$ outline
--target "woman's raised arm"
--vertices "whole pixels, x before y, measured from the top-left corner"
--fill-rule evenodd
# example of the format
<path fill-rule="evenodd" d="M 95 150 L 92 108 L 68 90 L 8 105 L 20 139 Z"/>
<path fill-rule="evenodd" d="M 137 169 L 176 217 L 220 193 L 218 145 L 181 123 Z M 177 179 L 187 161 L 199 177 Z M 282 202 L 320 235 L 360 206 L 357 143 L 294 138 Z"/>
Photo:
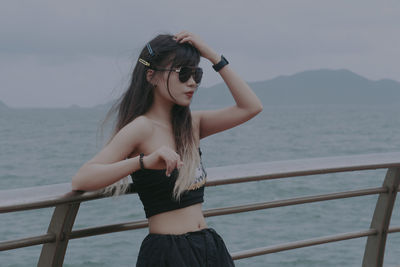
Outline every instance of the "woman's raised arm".
<path fill-rule="evenodd" d="M 194 117 L 199 120 L 200 138 L 202 138 L 231 128 L 247 121 L 262 111 L 263 107 L 261 102 L 243 79 L 233 71 L 229 65 L 225 65 L 219 72 L 221 76 L 227 85 L 236 103 L 237 104 L 223 109 L 199 111 L 193 112 Z M 216 64 L 221 60 L 221 56 L 219 55 L 200 39 L 197 35 L 184 31 L 175 35 L 178 42 L 188 42 L 197 48 L 203 57 L 211 61 L 212 64 Z"/>

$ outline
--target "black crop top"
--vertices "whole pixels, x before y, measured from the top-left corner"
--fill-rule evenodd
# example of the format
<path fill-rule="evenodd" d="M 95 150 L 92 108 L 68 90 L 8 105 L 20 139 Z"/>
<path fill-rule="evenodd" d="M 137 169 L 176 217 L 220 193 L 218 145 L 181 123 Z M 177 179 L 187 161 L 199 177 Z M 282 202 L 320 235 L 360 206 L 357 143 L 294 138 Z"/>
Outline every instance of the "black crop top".
<path fill-rule="evenodd" d="M 172 172 L 170 178 L 165 175 L 166 169 L 159 170 L 153 169 L 142 169 L 130 174 L 133 182 L 133 190 L 138 193 L 144 207 L 144 210 L 147 218 L 160 213 L 186 207 L 203 202 L 204 190 L 204 185 L 206 181 L 206 175 L 207 175 L 201 160 L 201 152 L 199 148 L 200 158 L 200 163 L 196 171 L 196 179 L 189 189 L 182 194 L 179 201 L 176 201 L 173 197 L 173 190 L 179 173 L 177 169 Z"/>

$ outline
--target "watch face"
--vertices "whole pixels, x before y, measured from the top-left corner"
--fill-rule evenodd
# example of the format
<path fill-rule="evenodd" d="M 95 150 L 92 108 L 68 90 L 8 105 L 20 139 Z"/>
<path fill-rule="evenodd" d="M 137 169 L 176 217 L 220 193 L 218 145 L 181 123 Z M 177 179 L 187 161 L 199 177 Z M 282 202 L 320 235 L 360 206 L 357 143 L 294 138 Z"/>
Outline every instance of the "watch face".
<path fill-rule="evenodd" d="M 226 65 L 229 64 L 229 63 L 223 55 L 221 55 L 221 58 L 220 62 L 216 63 L 218 64 L 213 65 L 214 70 L 218 72 L 221 69 Z"/>

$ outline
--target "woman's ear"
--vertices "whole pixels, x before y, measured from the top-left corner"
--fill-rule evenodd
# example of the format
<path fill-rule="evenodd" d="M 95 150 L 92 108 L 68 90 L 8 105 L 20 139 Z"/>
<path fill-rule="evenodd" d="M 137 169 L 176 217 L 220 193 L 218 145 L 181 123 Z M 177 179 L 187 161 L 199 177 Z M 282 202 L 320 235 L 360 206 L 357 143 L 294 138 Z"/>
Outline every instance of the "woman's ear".
<path fill-rule="evenodd" d="M 155 71 L 151 69 L 148 69 L 146 72 L 146 78 L 149 83 L 150 83 L 153 78 L 153 77 L 155 73 Z"/>

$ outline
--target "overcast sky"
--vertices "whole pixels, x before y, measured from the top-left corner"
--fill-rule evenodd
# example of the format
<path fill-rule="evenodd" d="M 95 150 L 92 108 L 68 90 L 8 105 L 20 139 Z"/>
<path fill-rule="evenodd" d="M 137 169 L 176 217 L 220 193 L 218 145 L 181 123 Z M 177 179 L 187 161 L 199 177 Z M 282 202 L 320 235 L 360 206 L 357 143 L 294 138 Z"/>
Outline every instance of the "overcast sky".
<path fill-rule="evenodd" d="M 130 73 L 140 51 L 147 41 L 159 33 L 175 33 L 183 29 L 197 33 L 218 52 L 224 54 L 236 71 L 247 81 L 265 80 L 281 75 L 287 75 L 306 70 L 323 68 L 338 69 L 345 68 L 373 80 L 388 78 L 400 81 L 400 1 L 340 0 L 279 0 L 275 1 L 181 0 L 155 1 L 89 0 L 48 1 L 34 0 L 1 0 L 0 5 L 0 100 L 13 107 L 65 107 L 75 104 L 86 107 L 107 102 L 116 97 L 126 88 Z M 206 70 L 202 86 L 208 87 L 222 81 L 212 69 L 210 63 L 203 59 L 201 65 Z"/>

